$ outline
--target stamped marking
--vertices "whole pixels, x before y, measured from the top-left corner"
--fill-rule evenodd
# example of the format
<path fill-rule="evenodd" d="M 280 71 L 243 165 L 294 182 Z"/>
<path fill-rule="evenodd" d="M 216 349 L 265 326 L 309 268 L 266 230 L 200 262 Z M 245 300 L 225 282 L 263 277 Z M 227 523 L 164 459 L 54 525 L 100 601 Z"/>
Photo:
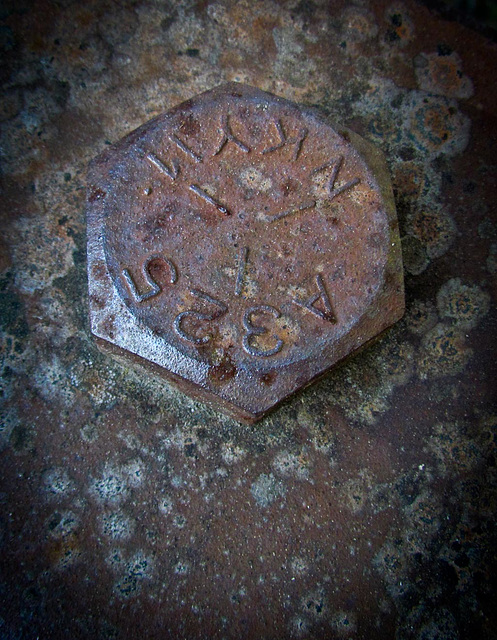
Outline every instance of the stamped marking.
<path fill-rule="evenodd" d="M 236 281 L 235 286 L 235 295 L 240 296 L 242 292 L 243 288 L 245 273 L 248 259 L 249 247 L 242 247 L 239 252 L 238 269 Z"/>
<path fill-rule="evenodd" d="M 197 163 L 202 163 L 202 158 L 197 154 L 189 147 L 188 147 L 184 141 L 180 139 L 177 135 L 173 133 L 169 137 L 170 140 L 177 145 L 179 149 L 180 149 L 193 160 Z"/>
<path fill-rule="evenodd" d="M 288 138 L 280 118 L 274 122 L 280 141 L 279 143 L 273 146 L 267 148 L 262 151 L 262 154 L 266 154 L 271 153 L 288 145 L 294 145 L 293 156 L 293 161 L 297 160 L 301 151 L 302 145 L 309 131 L 305 128 L 300 129 L 298 135 L 294 137 Z"/>
<path fill-rule="evenodd" d="M 218 307 L 219 307 L 219 311 L 213 316 L 216 318 L 224 314 L 228 310 L 228 306 L 224 303 L 205 292 L 199 289 L 195 288 L 191 290 L 191 294 L 196 296 L 205 301 Z"/>
<path fill-rule="evenodd" d="M 319 291 L 305 300 L 293 299 L 293 302 L 299 306 L 309 311 L 319 317 L 332 323 L 336 323 L 337 321 L 335 313 L 334 313 L 330 298 L 325 286 L 322 276 L 320 274 L 316 274 L 315 280 Z M 314 306 L 319 299 L 321 299 L 324 307 L 324 311 Z"/>
<path fill-rule="evenodd" d="M 217 307 L 217 310 L 212 313 L 206 313 L 202 311 L 193 310 L 189 310 L 179 313 L 175 318 L 173 322 L 173 327 L 175 331 L 182 339 L 195 345 L 200 345 L 208 343 L 212 338 L 212 334 L 200 335 L 189 333 L 183 328 L 183 323 L 186 318 L 203 322 L 211 322 L 217 319 L 226 313 L 228 309 L 227 305 L 199 289 L 192 289 L 190 293 L 204 301 Z"/>
<path fill-rule="evenodd" d="M 332 170 L 328 186 L 330 200 L 334 198 L 345 191 L 354 187 L 360 182 L 360 178 L 355 178 L 339 187 L 335 189 L 334 186 L 339 172 L 342 166 L 344 160 L 343 156 L 339 156 L 338 159 L 328 162 L 318 167 L 311 172 L 311 176 L 326 169 L 331 167 Z"/>
<path fill-rule="evenodd" d="M 226 215 L 230 215 L 228 209 L 219 203 L 206 192 L 197 185 L 191 184 L 188 188 L 199 197 L 207 202 L 212 205 L 222 213 Z"/>
<path fill-rule="evenodd" d="M 249 153 L 251 149 L 237 137 L 235 135 L 232 130 L 229 119 L 229 115 L 226 115 L 223 119 L 222 125 L 223 137 L 217 149 L 213 155 L 218 155 L 224 148 L 229 142 L 231 142 L 236 145 L 239 149 L 245 153 Z"/>
<path fill-rule="evenodd" d="M 264 220 L 271 222 L 276 221 L 289 216 L 305 210 L 316 206 L 316 201 L 312 200 L 307 200 L 300 204 L 275 214 L 271 216 L 264 216 Z"/>
<path fill-rule="evenodd" d="M 271 336 L 276 342 L 275 346 L 271 348 L 261 348 L 253 345 L 252 338 L 260 336 L 270 332 L 267 328 L 261 325 L 253 324 L 252 316 L 264 314 L 273 316 L 276 319 L 280 318 L 281 314 L 279 310 L 269 305 L 257 305 L 246 310 L 243 316 L 243 326 L 247 330 L 242 340 L 243 349 L 252 356 L 263 357 L 268 357 L 277 354 L 283 348 L 284 342 L 276 335 Z"/>
<path fill-rule="evenodd" d="M 122 271 L 122 276 L 136 302 L 143 302 L 159 294 L 163 289 L 150 273 L 150 267 L 153 261 L 158 260 L 168 265 L 170 276 L 169 283 L 175 284 L 178 278 L 176 267 L 171 260 L 158 256 L 152 256 L 142 265 L 142 273 L 145 281 L 150 289 L 141 294 L 129 270 L 125 267 Z"/>
<path fill-rule="evenodd" d="M 173 159 L 172 163 L 172 168 L 169 167 L 162 161 L 153 154 L 149 153 L 146 157 L 149 162 L 156 167 L 159 171 L 167 176 L 174 181 L 178 176 L 180 172 L 180 166 L 177 160 Z"/>

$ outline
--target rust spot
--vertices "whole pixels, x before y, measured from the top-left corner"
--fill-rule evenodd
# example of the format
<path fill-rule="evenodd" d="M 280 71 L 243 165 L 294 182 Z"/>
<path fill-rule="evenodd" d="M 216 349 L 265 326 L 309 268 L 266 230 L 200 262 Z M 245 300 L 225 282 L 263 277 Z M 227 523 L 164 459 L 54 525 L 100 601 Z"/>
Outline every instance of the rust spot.
<path fill-rule="evenodd" d="M 218 365 L 214 365 L 209 368 L 208 375 L 209 379 L 215 384 L 220 385 L 227 383 L 235 377 L 237 373 L 237 369 L 236 368 L 227 354 L 226 353 L 222 360 Z"/>
<path fill-rule="evenodd" d="M 277 372 L 273 370 L 274 371 L 269 371 L 261 375 L 260 378 L 261 382 L 265 385 L 269 386 L 273 385 L 276 380 L 277 376 Z"/>
<path fill-rule="evenodd" d="M 182 121 L 179 127 L 181 133 L 187 136 L 193 135 L 194 136 L 198 134 L 200 130 L 200 125 L 198 121 L 190 114 Z"/>
<path fill-rule="evenodd" d="M 99 188 L 92 185 L 89 191 L 88 200 L 90 203 L 94 203 L 95 201 L 100 200 L 106 196 L 106 192 L 103 190 Z"/>
<path fill-rule="evenodd" d="M 149 261 L 147 268 L 149 274 L 156 283 L 161 284 L 172 283 L 176 276 L 173 265 L 169 264 L 162 258 L 157 257 Z"/>

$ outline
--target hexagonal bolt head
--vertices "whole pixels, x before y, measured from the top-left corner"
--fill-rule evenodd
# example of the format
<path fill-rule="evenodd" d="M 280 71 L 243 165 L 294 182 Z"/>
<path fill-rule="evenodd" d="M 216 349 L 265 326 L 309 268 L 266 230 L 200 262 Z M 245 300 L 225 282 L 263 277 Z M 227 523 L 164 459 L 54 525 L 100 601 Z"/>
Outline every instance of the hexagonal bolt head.
<path fill-rule="evenodd" d="M 382 153 L 353 132 L 333 127 L 321 114 L 246 85 L 230 83 L 201 94 L 152 120 L 106 150 L 92 162 L 88 180 L 88 266 L 92 331 L 104 344 L 146 362 L 192 396 L 208 402 L 240 420 L 253 422 L 389 327 L 404 314 L 404 297 L 400 242 L 390 181 Z"/>

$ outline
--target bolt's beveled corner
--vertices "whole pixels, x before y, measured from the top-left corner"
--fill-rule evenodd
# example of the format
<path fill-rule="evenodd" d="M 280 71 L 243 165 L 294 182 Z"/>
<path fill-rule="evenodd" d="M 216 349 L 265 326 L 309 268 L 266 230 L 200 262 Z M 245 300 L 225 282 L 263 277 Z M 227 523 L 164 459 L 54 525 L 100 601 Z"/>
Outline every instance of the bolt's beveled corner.
<path fill-rule="evenodd" d="M 87 211 L 88 227 L 88 265 L 91 329 L 103 346 L 137 358 L 193 396 L 210 403 L 242 421 L 253 422 L 393 324 L 405 311 L 400 241 L 390 179 L 382 153 L 352 131 L 334 128 L 321 114 L 249 86 L 231 82 L 194 97 L 142 126 L 99 155 L 91 164 L 88 179 Z"/>

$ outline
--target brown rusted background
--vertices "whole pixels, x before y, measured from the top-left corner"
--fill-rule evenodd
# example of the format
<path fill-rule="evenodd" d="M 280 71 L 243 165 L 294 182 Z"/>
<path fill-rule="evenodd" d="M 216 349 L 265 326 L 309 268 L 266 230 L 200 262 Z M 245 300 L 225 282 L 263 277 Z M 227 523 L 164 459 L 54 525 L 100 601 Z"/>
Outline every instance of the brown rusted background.
<path fill-rule="evenodd" d="M 495 433 L 497 223 L 495 213 L 495 45 L 483 35 L 413 2 L 238 2 L 32 3 L 20 1 L 0 8 L 2 157 L 1 314 L 3 329 L 0 514 L 2 555 L 0 631 L 4 638 L 343 638 L 454 639 L 495 637 Z M 255 427 L 244 427 L 185 397 L 140 368 L 100 353 L 89 332 L 86 276 L 84 198 L 87 163 L 96 154 L 151 117 L 197 93 L 235 79 L 320 109 L 384 149 L 392 175 L 403 240 L 408 315 L 383 339 Z"/>

